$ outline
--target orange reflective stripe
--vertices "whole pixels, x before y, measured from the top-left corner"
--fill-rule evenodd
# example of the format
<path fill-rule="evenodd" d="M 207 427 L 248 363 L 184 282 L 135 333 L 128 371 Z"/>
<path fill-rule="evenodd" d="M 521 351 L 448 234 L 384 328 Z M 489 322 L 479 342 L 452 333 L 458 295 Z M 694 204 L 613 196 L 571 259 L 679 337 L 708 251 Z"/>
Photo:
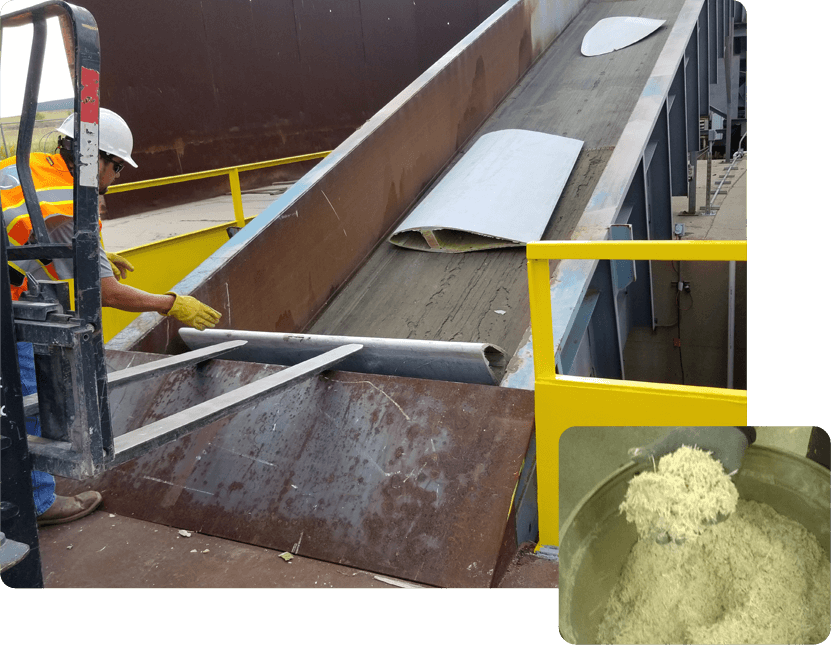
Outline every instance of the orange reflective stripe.
<path fill-rule="evenodd" d="M 30 157 L 30 166 L 33 184 L 37 195 L 44 223 L 54 217 L 73 217 L 74 210 L 73 197 L 73 178 L 60 154 L 50 155 L 42 153 L 33 153 Z M 12 245 L 21 246 L 29 241 L 32 230 L 32 224 L 26 208 L 22 187 L 17 185 L 0 192 L 0 198 L 5 217 L 16 214 L 12 209 L 23 212 L 6 225 L 7 236 Z M 61 280 L 52 262 L 44 263 L 38 259 L 38 263 L 52 280 Z M 12 287 L 14 300 L 27 288 L 25 280 L 23 287 Z M 0 164 L 0 169 L 16 163 L 16 157 L 11 157 Z M 99 218 L 99 231 L 102 224 Z"/>
<path fill-rule="evenodd" d="M 27 290 L 28 286 L 27 282 L 28 282 L 27 278 L 24 278 L 23 283 L 19 286 L 11 285 L 11 296 L 13 301 L 19 300 L 21 294 Z"/>
<path fill-rule="evenodd" d="M 42 261 L 38 260 L 38 263 L 49 276 L 53 280 L 57 281 L 61 279 L 53 265 L 51 261 L 47 264 L 44 264 Z"/>
<path fill-rule="evenodd" d="M 19 246 L 25 244 L 29 239 L 32 229 L 31 222 L 28 215 L 21 215 L 13 220 L 6 228 L 7 233 L 10 240 L 14 245 Z"/>

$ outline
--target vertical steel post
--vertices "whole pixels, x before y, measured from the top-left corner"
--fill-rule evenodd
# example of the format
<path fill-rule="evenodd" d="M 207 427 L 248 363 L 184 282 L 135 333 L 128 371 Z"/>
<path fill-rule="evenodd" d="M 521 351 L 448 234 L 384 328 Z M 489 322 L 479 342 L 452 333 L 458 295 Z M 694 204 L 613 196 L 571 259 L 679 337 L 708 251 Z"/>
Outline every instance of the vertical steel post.
<path fill-rule="evenodd" d="M 28 448 L 23 410 L 22 392 L 16 347 L 9 277 L 7 269 L 6 237 L 4 232 L 0 237 L 0 316 L 2 364 L 0 383 L 0 470 L 0 523 L 7 538 L 28 546 L 30 550 L 26 557 L 2 574 L 2 582 L 11 587 L 43 587 L 35 508 L 31 478 L 31 464 Z"/>
<path fill-rule="evenodd" d="M 688 207 L 687 212 L 690 214 L 695 214 L 696 210 L 697 173 L 697 168 L 698 152 L 694 150 L 690 150 L 689 157 L 690 170 L 688 176 Z"/>
<path fill-rule="evenodd" d="M 239 227 L 244 227 L 245 223 L 241 195 L 241 189 L 239 177 L 239 171 L 237 168 L 233 168 L 229 173 L 229 178 L 236 222 Z"/>
<path fill-rule="evenodd" d="M 727 374 L 727 382 L 726 387 L 730 389 L 734 389 L 734 371 L 735 333 L 736 283 L 736 261 L 729 261 L 728 296 L 728 351 Z"/>
<path fill-rule="evenodd" d="M 29 163 L 33 133 L 36 116 L 38 97 L 43 65 L 47 32 L 45 19 L 40 12 L 33 12 L 33 31 L 31 51 L 24 92 L 24 98 L 18 133 L 18 140 L 16 152 L 16 167 L 27 210 L 30 216 L 30 221 L 36 241 L 40 244 L 49 243 L 50 239 L 41 213 L 39 201 L 33 185 L 31 170 Z"/>

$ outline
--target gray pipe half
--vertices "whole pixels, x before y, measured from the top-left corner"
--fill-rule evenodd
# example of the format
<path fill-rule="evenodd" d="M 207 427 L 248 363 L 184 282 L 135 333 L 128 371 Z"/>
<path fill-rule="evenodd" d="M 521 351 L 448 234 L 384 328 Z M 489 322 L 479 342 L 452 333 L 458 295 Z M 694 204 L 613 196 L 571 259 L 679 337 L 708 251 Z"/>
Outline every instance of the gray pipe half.
<path fill-rule="evenodd" d="M 356 343 L 364 346 L 361 351 L 344 359 L 337 368 L 346 371 L 479 384 L 497 385 L 503 376 L 507 365 L 507 354 L 500 347 L 486 343 L 433 341 L 405 339 L 371 338 L 234 330 L 211 330 L 199 331 L 183 327 L 179 332 L 183 341 L 193 350 L 231 340 L 246 340 L 247 344 L 222 356 L 226 359 L 283 365 L 294 365 L 339 346 Z"/>

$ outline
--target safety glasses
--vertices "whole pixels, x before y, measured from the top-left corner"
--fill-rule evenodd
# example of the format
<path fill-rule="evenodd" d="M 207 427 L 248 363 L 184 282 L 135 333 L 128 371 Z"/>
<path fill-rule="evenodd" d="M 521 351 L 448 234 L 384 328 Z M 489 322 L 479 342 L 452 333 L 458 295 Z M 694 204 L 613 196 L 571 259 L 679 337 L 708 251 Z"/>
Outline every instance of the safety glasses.
<path fill-rule="evenodd" d="M 100 152 L 100 154 L 105 160 L 109 161 L 113 164 L 114 172 L 117 174 L 121 172 L 125 166 L 125 162 L 121 161 L 116 161 L 113 155 L 108 153 Z"/>

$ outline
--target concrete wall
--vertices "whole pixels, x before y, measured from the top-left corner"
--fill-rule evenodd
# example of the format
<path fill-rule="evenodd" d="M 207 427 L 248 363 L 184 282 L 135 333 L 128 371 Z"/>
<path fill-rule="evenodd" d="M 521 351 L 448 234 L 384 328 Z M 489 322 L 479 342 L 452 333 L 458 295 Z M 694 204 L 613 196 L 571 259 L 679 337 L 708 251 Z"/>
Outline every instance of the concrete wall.
<path fill-rule="evenodd" d="M 680 294 L 681 316 L 681 358 L 672 340 L 680 336 L 677 326 L 676 293 L 670 283 L 677 280 L 679 263 L 653 262 L 655 306 L 660 327 L 654 334 L 650 328 L 640 327 L 633 329 L 628 338 L 624 353 L 627 379 L 654 381 L 668 383 L 682 383 L 682 361 L 684 385 L 727 387 L 728 263 L 680 262 L 680 278 L 691 283 L 691 293 Z M 746 390 L 747 384 L 747 334 L 746 263 L 736 263 L 736 313 L 734 371 L 734 388 Z"/>
<path fill-rule="evenodd" d="M 420 0 L 416 2 L 390 2 L 383 0 L 321 0 L 297 2 L 290 0 L 142 0 L 127 3 L 104 0 L 81 0 L 77 3 L 90 10 L 99 25 L 101 48 L 101 104 L 119 113 L 129 122 L 135 135 L 134 157 L 140 168 L 123 173 L 122 181 L 135 181 L 333 149 L 426 69 L 503 4 L 504 0 Z M 228 191 L 227 179 L 209 179 L 107 197 L 109 217 Z M 243 184 L 266 184 L 278 178 L 298 177 L 315 165 L 313 161 L 301 165 L 242 174 Z"/>

